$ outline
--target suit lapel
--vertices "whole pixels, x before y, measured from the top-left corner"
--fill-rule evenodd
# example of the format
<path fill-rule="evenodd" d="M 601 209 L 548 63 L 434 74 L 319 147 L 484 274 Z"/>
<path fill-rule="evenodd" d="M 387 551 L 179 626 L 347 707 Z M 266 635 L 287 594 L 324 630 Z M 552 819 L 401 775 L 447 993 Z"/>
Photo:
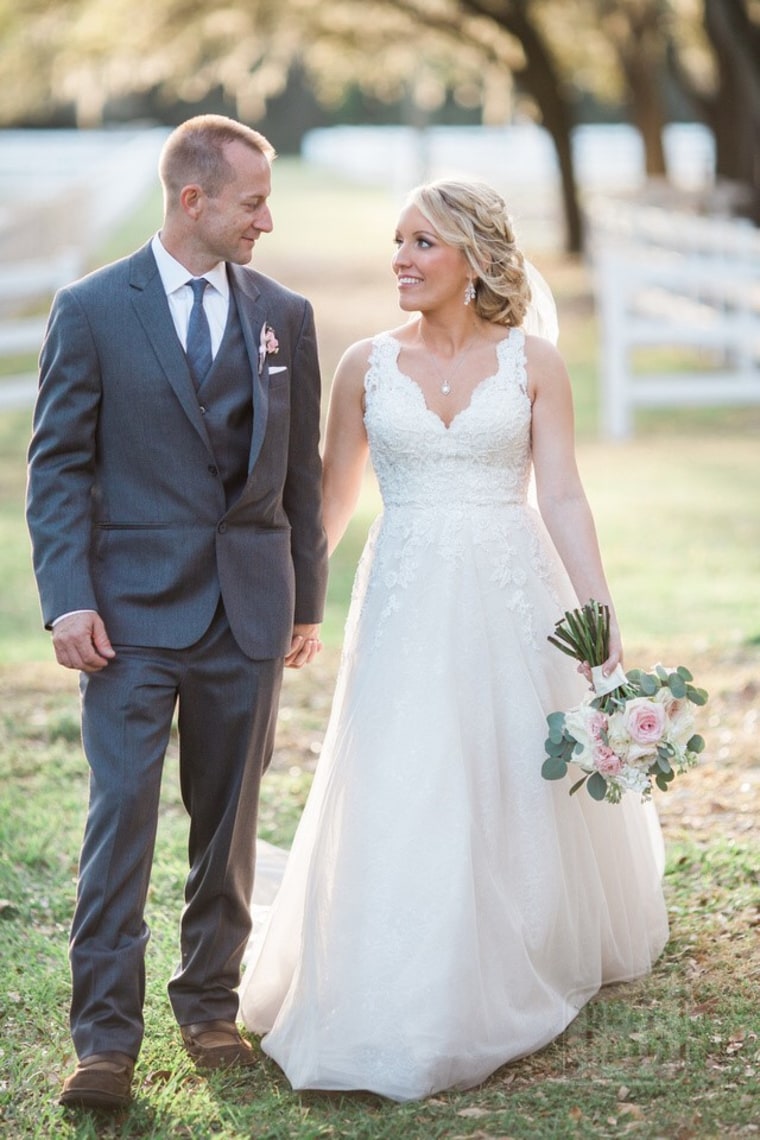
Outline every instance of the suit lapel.
<path fill-rule="evenodd" d="M 188 417 L 210 451 L 211 447 L 199 407 L 186 359 L 177 335 L 160 275 L 149 243 L 130 258 L 129 270 L 130 299 L 166 377 Z"/>
<path fill-rule="evenodd" d="M 266 319 L 266 310 L 252 273 L 236 265 L 228 264 L 228 270 L 231 286 L 234 290 L 245 343 L 251 366 L 253 413 L 253 426 L 248 471 L 252 470 L 259 456 L 266 429 L 268 413 L 268 370 L 266 364 L 259 374 L 259 346 L 261 331 Z"/>

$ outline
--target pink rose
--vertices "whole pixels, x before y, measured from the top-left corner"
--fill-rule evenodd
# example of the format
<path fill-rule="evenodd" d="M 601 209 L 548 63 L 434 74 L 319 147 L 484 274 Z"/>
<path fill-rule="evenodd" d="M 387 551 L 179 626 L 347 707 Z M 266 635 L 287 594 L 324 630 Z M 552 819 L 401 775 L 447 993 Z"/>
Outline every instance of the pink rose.
<path fill-rule="evenodd" d="M 588 704 L 584 703 L 565 714 L 565 728 L 569 735 L 585 747 L 590 749 L 595 743 L 600 740 L 602 731 L 607 730 L 608 718 L 604 713 Z"/>
<path fill-rule="evenodd" d="M 623 767 L 623 761 L 613 749 L 603 744 L 598 744 L 593 751 L 593 757 L 594 765 L 598 772 L 603 776 L 615 776 L 620 773 Z"/>
<path fill-rule="evenodd" d="M 606 730 L 608 726 L 608 719 L 606 714 L 600 710 L 596 709 L 591 709 L 587 718 L 586 724 L 589 734 L 594 741 L 601 741 L 602 732 Z"/>
<path fill-rule="evenodd" d="M 266 323 L 262 328 L 259 342 L 258 371 L 261 376 L 267 356 L 279 353 L 279 343 L 273 328 Z"/>
<path fill-rule="evenodd" d="M 638 744 L 645 745 L 655 744 L 662 739 L 667 719 L 667 713 L 662 704 L 653 702 L 644 696 L 628 701 L 624 711 L 624 720 L 625 726 L 632 740 Z"/>
<path fill-rule="evenodd" d="M 267 355 L 274 355 L 278 353 L 279 349 L 279 344 L 274 331 L 269 325 L 265 325 L 264 342 Z"/>

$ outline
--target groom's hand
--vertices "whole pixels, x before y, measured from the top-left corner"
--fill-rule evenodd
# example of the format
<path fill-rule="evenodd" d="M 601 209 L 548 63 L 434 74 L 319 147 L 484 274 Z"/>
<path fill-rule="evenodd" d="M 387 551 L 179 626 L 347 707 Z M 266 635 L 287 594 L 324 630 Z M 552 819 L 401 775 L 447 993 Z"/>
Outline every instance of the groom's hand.
<path fill-rule="evenodd" d="M 52 635 L 53 645 L 58 663 L 67 668 L 79 670 L 90 673 L 100 671 L 115 655 L 102 620 L 98 614 L 92 611 L 84 611 L 63 618 L 55 623 Z"/>
<path fill-rule="evenodd" d="M 300 668 L 312 661 L 321 650 L 322 644 L 319 638 L 319 625 L 306 625 L 296 624 L 293 628 L 290 649 L 284 660 L 285 667 Z"/>

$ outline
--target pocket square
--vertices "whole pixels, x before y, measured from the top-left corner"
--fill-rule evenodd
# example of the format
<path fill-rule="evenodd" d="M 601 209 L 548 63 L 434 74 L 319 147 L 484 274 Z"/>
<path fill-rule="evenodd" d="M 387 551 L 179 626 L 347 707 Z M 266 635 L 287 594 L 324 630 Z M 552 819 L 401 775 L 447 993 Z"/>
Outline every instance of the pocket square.
<path fill-rule="evenodd" d="M 270 376 L 276 374 L 287 371 L 287 366 L 269 366 L 268 371 Z"/>

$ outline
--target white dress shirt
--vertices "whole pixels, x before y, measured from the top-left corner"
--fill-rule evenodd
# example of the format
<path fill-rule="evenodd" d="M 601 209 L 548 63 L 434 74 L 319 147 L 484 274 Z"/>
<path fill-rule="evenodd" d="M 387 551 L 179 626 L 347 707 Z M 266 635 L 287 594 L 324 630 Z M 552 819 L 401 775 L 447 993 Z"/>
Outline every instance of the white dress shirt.
<path fill-rule="evenodd" d="M 186 346 L 188 323 L 193 301 L 193 294 L 189 282 L 194 276 L 164 248 L 159 235 L 152 238 L 151 248 L 157 264 L 177 334 L 184 350 Z M 212 357 L 215 357 L 223 336 L 228 314 L 230 293 L 225 262 L 220 260 L 214 267 L 203 274 L 209 285 L 204 292 L 203 305 L 208 322 L 211 338 Z"/>

